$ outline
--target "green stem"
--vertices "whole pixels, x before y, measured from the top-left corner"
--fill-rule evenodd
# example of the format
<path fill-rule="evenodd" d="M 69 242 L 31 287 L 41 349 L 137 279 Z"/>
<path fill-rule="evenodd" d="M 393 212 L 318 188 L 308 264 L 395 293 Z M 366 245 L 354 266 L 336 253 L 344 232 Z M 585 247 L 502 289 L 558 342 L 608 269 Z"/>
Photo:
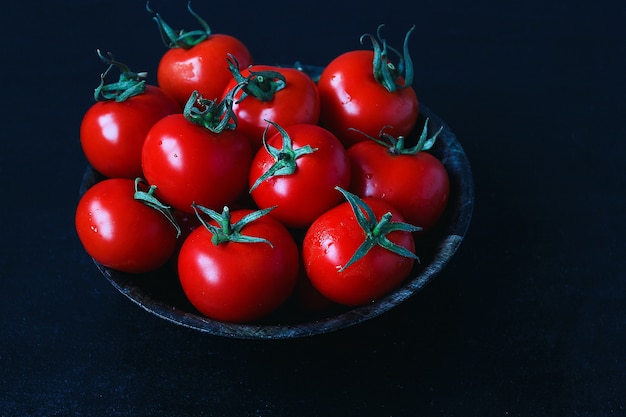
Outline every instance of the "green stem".
<path fill-rule="evenodd" d="M 402 136 L 395 137 L 385 132 L 391 126 L 384 126 L 380 131 L 378 138 L 373 137 L 361 131 L 354 128 L 350 128 L 348 129 L 359 133 L 379 144 L 387 148 L 389 153 L 396 155 L 415 155 L 420 152 L 430 150 L 434 145 L 438 136 L 440 135 L 443 130 L 443 126 L 432 136 L 428 138 L 428 125 L 429 119 L 427 118 L 426 120 L 418 142 L 412 147 L 406 148 L 406 138 Z"/>
<path fill-rule="evenodd" d="M 176 48 L 189 49 L 207 39 L 211 34 L 211 30 L 207 22 L 192 10 L 189 1 L 187 7 L 190 13 L 198 22 L 202 28 L 194 31 L 175 30 L 164 21 L 162 17 L 151 9 L 148 1 L 146 4 L 146 10 L 154 15 L 153 18 L 157 24 L 163 43 L 169 48 Z"/>
<path fill-rule="evenodd" d="M 142 178 L 139 177 L 135 179 L 135 186 L 134 199 L 141 202 L 151 208 L 156 210 L 166 217 L 175 228 L 177 233 L 177 239 L 181 234 L 181 229 L 171 211 L 171 207 L 164 204 L 153 195 L 157 188 L 155 184 L 150 186 L 146 192 L 142 187 L 147 185 Z"/>
<path fill-rule="evenodd" d="M 239 83 L 220 101 L 206 99 L 201 96 L 198 91 L 193 91 L 184 107 L 183 112 L 184 117 L 189 121 L 195 124 L 202 126 L 214 133 L 219 133 L 226 129 L 233 130 L 237 127 L 237 117 L 232 108 L 234 100 L 234 96 L 241 87 Z"/>
<path fill-rule="evenodd" d="M 115 60 L 112 54 L 103 55 L 101 51 L 97 48 L 97 54 L 103 61 L 109 65 L 106 71 L 100 75 L 100 83 L 94 91 L 94 99 L 97 101 L 112 101 L 121 102 L 125 101 L 131 97 L 144 93 L 145 89 L 145 80 L 147 77 L 147 72 L 132 72 L 127 65 Z M 118 68 L 120 72 L 119 80 L 117 82 L 107 83 L 106 80 L 113 68 Z"/>
<path fill-rule="evenodd" d="M 238 222 L 232 223 L 230 209 L 225 205 L 221 214 L 209 208 L 198 205 L 193 202 L 192 207 L 202 225 L 212 234 L 212 243 L 217 246 L 228 242 L 249 243 L 265 243 L 273 247 L 272 243 L 266 239 L 242 234 L 242 229 L 246 226 L 269 213 L 274 207 L 261 210 L 253 211 L 241 218 Z M 201 213 L 205 214 L 218 224 L 214 225 L 204 219 Z"/>
<path fill-rule="evenodd" d="M 251 96 L 263 102 L 268 102 L 273 100 L 275 94 L 286 86 L 286 79 L 280 72 L 268 70 L 266 71 L 253 71 L 249 68 L 249 74 L 246 78 L 241 74 L 238 61 L 232 54 L 228 54 L 227 60 L 229 69 L 237 83 L 241 84 L 243 92 L 238 102 L 243 101 L 247 96 Z"/>
<path fill-rule="evenodd" d="M 363 230 L 365 235 L 365 239 L 355 252 L 349 261 L 338 270 L 341 272 L 363 257 L 376 245 L 380 246 L 392 252 L 402 256 L 419 260 L 415 253 L 405 248 L 390 241 L 387 237 L 388 234 L 395 231 L 401 231 L 410 233 L 422 230 L 422 228 L 402 222 L 393 222 L 391 212 L 387 212 L 382 216 L 380 221 L 378 221 L 372 209 L 361 199 L 357 196 L 339 187 L 335 188 L 342 193 L 352 208 L 354 214 L 357 221 Z"/>
<path fill-rule="evenodd" d="M 374 78 L 390 92 L 394 92 L 401 89 L 410 87 L 413 83 L 414 69 L 410 55 L 408 45 L 409 36 L 415 28 L 413 25 L 406 33 L 404 40 L 402 53 L 388 45 L 381 35 L 381 31 L 384 25 L 381 24 L 377 29 L 377 38 L 370 34 L 363 34 L 359 40 L 363 44 L 365 38 L 368 38 L 372 44 L 374 52 L 373 65 L 373 72 Z M 388 51 L 393 52 L 399 61 L 395 65 L 388 56 Z M 398 83 L 401 77 L 403 80 L 402 84 Z"/>
<path fill-rule="evenodd" d="M 293 143 L 287 132 L 280 126 L 272 121 L 266 120 L 268 123 L 263 135 L 263 144 L 265 149 L 274 159 L 274 164 L 256 180 L 250 190 L 250 192 L 256 188 L 264 181 L 274 176 L 280 176 L 291 175 L 296 171 L 297 165 L 297 159 L 305 155 L 311 154 L 317 150 L 317 148 L 313 148 L 309 145 L 304 146 L 297 149 L 293 149 Z M 271 124 L 278 130 L 282 137 L 282 148 L 278 149 L 271 146 L 267 143 L 266 136 L 268 129 Z"/>

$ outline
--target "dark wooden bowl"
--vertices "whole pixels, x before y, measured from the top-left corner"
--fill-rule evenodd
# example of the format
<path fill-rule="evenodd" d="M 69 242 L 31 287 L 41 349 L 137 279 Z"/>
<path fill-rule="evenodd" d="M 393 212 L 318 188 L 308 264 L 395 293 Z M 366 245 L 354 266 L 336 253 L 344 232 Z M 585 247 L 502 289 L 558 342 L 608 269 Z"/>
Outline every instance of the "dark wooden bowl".
<path fill-rule="evenodd" d="M 418 249 L 421 262 L 416 264 L 409 278 L 393 292 L 369 304 L 360 307 L 338 309 L 324 316 L 305 314 L 288 303 L 278 311 L 260 322 L 251 324 L 241 324 L 222 322 L 206 318 L 195 309 L 186 298 L 171 265 L 152 273 L 137 275 L 123 273 L 106 267 L 94 261 L 101 272 L 115 288 L 143 309 L 173 323 L 213 335 L 245 339 L 282 339 L 312 336 L 342 329 L 360 323 L 384 313 L 406 300 L 420 290 L 448 264 L 459 247 L 470 224 L 474 203 L 474 188 L 472 172 L 466 154 L 454 134 L 443 121 L 426 106 L 420 103 L 420 118 L 414 136 L 420 133 L 427 117 L 430 137 L 440 128 L 444 128 L 431 152 L 443 162 L 450 176 L 451 191 L 447 209 L 436 228 L 430 232 Z M 88 166 L 81 183 L 80 196 L 92 185 L 105 178 Z"/>

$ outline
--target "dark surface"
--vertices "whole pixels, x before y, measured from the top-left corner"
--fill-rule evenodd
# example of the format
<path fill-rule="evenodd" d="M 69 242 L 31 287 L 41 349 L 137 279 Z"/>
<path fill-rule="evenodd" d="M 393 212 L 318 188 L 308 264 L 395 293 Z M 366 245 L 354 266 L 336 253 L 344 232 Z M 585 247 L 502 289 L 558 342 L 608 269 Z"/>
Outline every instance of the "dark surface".
<path fill-rule="evenodd" d="M 467 416 L 626 416 L 626 332 L 626 281 L 624 249 L 626 198 L 624 101 L 626 65 L 625 9 L 619 2 L 469 2 L 453 1 L 421 2 L 420 7 L 360 2 L 318 2 L 303 14 L 301 2 L 230 6 L 228 2 L 196 3 L 194 9 L 209 21 L 215 32 L 231 32 L 247 42 L 259 62 L 282 63 L 296 60 L 322 66 L 336 55 L 359 45 L 357 37 L 384 22 L 386 38 L 396 45 L 412 23 L 417 25 L 411 45 L 417 70 L 415 86 L 422 101 L 446 121 L 462 143 L 475 171 L 476 199 L 473 222 L 460 251 L 444 272 L 411 300 L 381 317 L 343 331 L 313 338 L 284 341 L 244 341 L 218 338 L 169 323 L 138 308 L 110 285 L 81 248 L 72 225 L 80 180 L 86 166 L 78 140 L 78 127 L 103 67 L 94 49 L 109 50 L 134 69 L 153 72 L 163 47 L 143 1 L 65 1 L 53 2 L 10 2 L 3 7 L 3 80 L 1 161 L 3 246 L 0 267 L 0 415 L 9 416 Z M 154 1 L 150 4 L 178 28 L 194 24 L 185 9 L 186 2 Z"/>

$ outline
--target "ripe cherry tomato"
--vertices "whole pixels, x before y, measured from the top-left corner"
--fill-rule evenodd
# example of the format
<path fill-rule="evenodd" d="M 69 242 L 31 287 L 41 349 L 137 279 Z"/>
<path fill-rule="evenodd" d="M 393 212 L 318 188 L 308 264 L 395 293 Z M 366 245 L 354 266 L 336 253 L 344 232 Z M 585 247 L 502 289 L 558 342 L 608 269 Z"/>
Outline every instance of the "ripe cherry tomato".
<path fill-rule="evenodd" d="M 295 242 L 289 231 L 273 217 L 264 215 L 265 211 L 255 211 L 244 209 L 230 212 L 225 208 L 220 219 L 207 222 L 211 227 L 199 227 L 192 232 L 183 244 L 178 256 L 178 272 L 180 281 L 184 291 L 191 303 L 203 314 L 214 319 L 232 322 L 248 322 L 258 320 L 274 311 L 286 301 L 292 292 L 296 282 L 299 268 L 299 253 Z"/>
<path fill-rule="evenodd" d="M 152 271 L 164 265 L 174 251 L 177 241 L 177 229 L 164 213 L 152 208 L 134 197 L 139 183 L 130 179 L 110 178 L 97 183 L 85 192 L 79 202 L 75 216 L 75 223 L 78 236 L 87 253 L 99 263 L 110 268 L 129 273 L 143 273 Z"/>
<path fill-rule="evenodd" d="M 147 134 L 142 151 L 142 161 L 145 179 L 150 183 L 157 186 L 156 194 L 164 201 L 178 210 L 193 213 L 192 204 L 194 203 L 214 209 L 218 209 L 235 201 L 247 190 L 249 165 L 252 158 L 252 153 L 247 138 L 232 128 L 219 127 L 210 129 L 202 124 L 203 119 L 192 121 L 187 107 L 185 113 L 168 116 L 156 123 Z M 212 112 L 223 104 L 218 105 L 209 104 L 206 114 L 208 120 L 212 118 Z M 191 102 L 195 101 L 192 96 Z"/>
<path fill-rule="evenodd" d="M 230 60 L 231 70 L 235 76 L 226 87 L 224 96 L 240 83 L 244 82 L 244 87 L 237 92 L 233 106 L 233 111 L 237 118 L 237 129 L 250 139 L 253 151 L 258 150 L 262 145 L 264 131 L 268 128 L 267 119 L 282 126 L 304 123 L 317 124 L 319 120 L 320 105 L 318 92 L 314 80 L 303 72 L 295 68 L 268 66 L 270 65 L 257 65 L 245 68 L 239 72 L 237 63 Z M 273 126 L 269 126 L 266 136 L 269 137 L 278 132 Z"/>
<path fill-rule="evenodd" d="M 122 178 L 133 179 L 142 175 L 141 160 L 141 149 L 148 130 L 159 120 L 167 115 L 181 112 L 181 107 L 157 86 L 147 85 L 141 74 L 132 73 L 122 64 L 114 62 L 102 76 L 102 83 L 96 91 L 96 103 L 89 108 L 83 117 L 80 127 L 80 141 L 86 159 L 99 173 L 109 178 Z M 106 76 L 114 65 L 122 66 L 121 80 L 113 85 L 104 83 Z M 129 94 L 125 95 L 130 89 L 135 89 Z M 107 87 L 115 90 L 106 92 Z"/>
<path fill-rule="evenodd" d="M 313 286 L 326 297 L 338 303 L 352 306 L 366 304 L 384 295 L 396 287 L 409 275 L 415 260 L 415 244 L 412 233 L 416 229 L 404 223 L 400 213 L 385 200 L 369 198 L 363 199 L 355 206 L 354 200 L 356 196 L 352 195 L 349 200 L 331 209 L 315 220 L 306 233 L 302 245 L 302 258 L 306 272 Z"/>
<path fill-rule="evenodd" d="M 374 38 L 370 37 L 374 46 L 374 50 L 356 50 L 347 52 L 335 58 L 324 68 L 317 83 L 321 102 L 320 124 L 331 131 L 348 147 L 354 143 L 364 140 L 363 136 L 349 129 L 357 129 L 371 136 L 376 136 L 385 125 L 391 126 L 389 132 L 395 136 L 408 135 L 416 124 L 418 115 L 418 101 L 416 93 L 412 86 L 412 69 L 406 46 L 410 30 L 405 39 L 405 56 L 397 66 L 392 65 L 387 57 L 386 43 L 382 41 L 383 49 Z M 406 67 L 406 76 L 402 77 L 399 72 Z"/>
<path fill-rule="evenodd" d="M 299 124 L 283 127 L 273 124 L 279 131 L 267 140 L 266 146 L 258 150 L 251 163 L 249 181 L 251 195 L 258 207 L 263 208 L 276 207 L 271 214 L 290 228 L 305 228 L 324 212 L 343 201 L 343 197 L 334 187 L 349 188 L 351 175 L 349 160 L 345 148 L 331 132 L 317 125 L 311 124 Z"/>
<path fill-rule="evenodd" d="M 159 86 L 177 100 L 182 107 L 194 91 L 198 91 L 202 96 L 212 100 L 219 100 L 232 77 L 228 67 L 227 58 L 229 54 L 235 57 L 244 67 L 253 64 L 253 58 L 246 45 L 236 37 L 226 34 L 213 34 L 208 24 L 188 7 L 189 11 L 200 23 L 203 29 L 189 32 L 173 30 L 156 12 L 154 15 L 164 42 L 169 48 L 160 59 L 157 69 L 157 78 Z"/>
<path fill-rule="evenodd" d="M 353 177 L 350 190 L 361 197 L 373 197 L 385 199 L 397 208 L 407 222 L 422 228 L 420 234 L 432 229 L 444 212 L 449 198 L 450 186 L 448 174 L 445 167 L 440 160 L 425 150 L 432 146 L 439 132 L 427 140 L 427 122 L 419 141 L 413 148 L 404 148 L 404 142 L 383 133 L 381 142 L 370 140 L 357 143 L 348 149 Z"/>

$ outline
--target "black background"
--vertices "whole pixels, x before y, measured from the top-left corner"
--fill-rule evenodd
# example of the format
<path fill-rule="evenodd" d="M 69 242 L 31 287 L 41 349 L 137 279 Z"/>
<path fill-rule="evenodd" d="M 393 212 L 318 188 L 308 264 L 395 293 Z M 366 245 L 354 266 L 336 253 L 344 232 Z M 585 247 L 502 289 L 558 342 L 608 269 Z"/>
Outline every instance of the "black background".
<path fill-rule="evenodd" d="M 83 250 L 74 231 L 73 219 L 81 176 L 86 166 L 77 132 L 103 67 L 94 50 L 108 50 L 135 70 L 147 70 L 153 79 L 157 62 L 165 49 L 143 1 L 13 1 L 2 6 L 1 214 L 2 250 L 0 261 L 0 415 L 5 416 L 473 416 L 626 416 L 626 281 L 624 243 L 626 209 L 625 140 L 626 12 L 620 2 L 567 2 L 409 1 L 372 3 L 367 1 L 269 2 L 193 2 L 193 7 L 217 33 L 230 33 L 245 41 L 259 63 L 290 63 L 296 60 L 321 67 L 341 52 L 360 47 L 358 37 L 384 23 L 387 41 L 398 46 L 411 24 L 417 25 L 410 44 L 416 68 L 415 87 L 421 100 L 446 121 L 460 140 L 473 166 L 476 189 L 474 218 L 466 239 L 450 265 L 420 293 L 384 316 L 336 333 L 292 341 L 249 341 L 217 338 L 175 325 L 143 311 L 115 290 L 100 274 Z M 183 1 L 152 0 L 151 5 L 175 28 L 196 29 Z"/>

